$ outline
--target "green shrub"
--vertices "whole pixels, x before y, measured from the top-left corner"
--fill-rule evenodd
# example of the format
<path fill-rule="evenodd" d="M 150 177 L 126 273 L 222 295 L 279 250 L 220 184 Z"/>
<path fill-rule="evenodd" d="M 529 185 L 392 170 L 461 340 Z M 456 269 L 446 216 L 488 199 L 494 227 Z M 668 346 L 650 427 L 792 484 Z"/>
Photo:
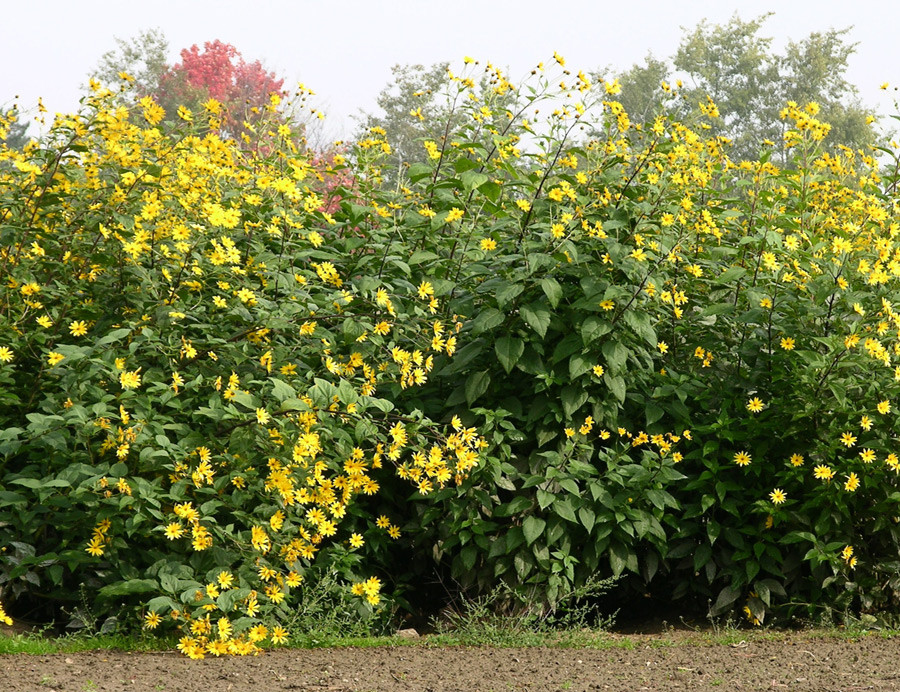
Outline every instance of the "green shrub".
<path fill-rule="evenodd" d="M 429 416 L 483 416 L 489 458 L 467 484 L 442 490 L 420 509 L 425 539 L 461 585 L 484 595 L 500 581 L 541 595 L 548 603 L 592 576 L 632 573 L 636 589 L 709 601 L 712 615 L 743 605 L 751 621 L 761 621 L 776 602 L 867 610 L 889 607 L 897 600 L 897 456 L 892 453 L 893 413 L 884 413 L 897 393 L 898 316 L 892 306 L 898 274 L 895 185 L 885 186 L 870 155 L 844 150 L 831 155 L 818 148 L 828 126 L 815 119 L 816 105 L 785 108 L 785 144 L 794 155 L 794 167 L 782 171 L 767 161 L 732 163 L 726 141 L 704 136 L 705 123 L 681 124 L 661 117 L 638 129 L 612 98 L 617 85 L 600 85 L 607 101 L 590 104 L 597 89 L 565 72 L 556 110 L 538 124 L 525 121 L 558 77 L 539 73 L 533 82 L 514 88 L 496 73 L 493 94 L 479 91 L 465 74 L 448 85 L 468 122 L 438 143 L 424 143 L 433 163 L 409 168 L 405 206 L 396 210 L 391 232 L 414 242 L 410 261 L 426 269 L 454 312 L 465 316 L 465 347 L 421 389 L 409 394 Z M 577 135 L 595 105 L 602 108 L 596 140 Z M 490 124 L 492 99 L 503 96 L 506 125 Z"/>
<path fill-rule="evenodd" d="M 452 353 L 452 342 L 435 351 L 433 334 L 458 328 L 434 315 L 440 303 L 395 263 L 381 266 L 357 204 L 325 212 L 321 189 L 354 201 L 370 184 L 350 176 L 340 155 L 316 167 L 283 126 L 260 136 L 257 156 L 211 134 L 197 136 L 190 122 L 161 123 L 152 103 L 133 113 L 111 106 L 111 92 L 96 90 L 79 115 L 58 118 L 46 139 L 21 153 L 4 149 L 0 191 L 0 402 L 0 541 L 6 550 L 0 572 L 4 600 L 13 614 L 58 621 L 81 604 L 100 622 L 144 612 L 146 627 L 155 628 L 163 617 L 183 629 L 182 650 L 191 655 L 253 652 L 259 640 L 282 641 L 314 559 L 324 575 L 339 570 L 361 614 L 383 608 L 380 579 L 360 554 L 366 542 L 374 551 L 400 533 L 392 522 L 355 509 L 356 498 L 377 494 L 384 468 L 418 448 L 430 454 L 418 485 L 440 487 L 477 464 L 479 437 L 470 431 L 436 428 L 420 412 L 398 408 L 383 394 L 427 381 L 436 355 Z M 187 122 L 204 117 L 181 112 Z"/>

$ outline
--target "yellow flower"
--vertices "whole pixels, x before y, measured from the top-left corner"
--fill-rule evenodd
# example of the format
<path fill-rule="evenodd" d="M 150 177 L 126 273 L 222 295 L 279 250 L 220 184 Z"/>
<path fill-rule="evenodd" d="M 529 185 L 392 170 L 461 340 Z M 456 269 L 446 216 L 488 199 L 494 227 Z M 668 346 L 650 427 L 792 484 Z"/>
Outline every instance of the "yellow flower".
<path fill-rule="evenodd" d="M 593 370 L 594 375 L 598 377 L 602 377 L 604 374 L 605 370 L 603 366 L 601 365 L 595 365 L 592 370 Z"/>
<path fill-rule="evenodd" d="M 489 238 L 485 238 L 480 241 L 480 246 L 481 250 L 486 251 L 490 251 L 495 250 L 497 246 L 496 241 Z"/>
<path fill-rule="evenodd" d="M 251 642 L 256 642 L 261 641 L 268 636 L 268 630 L 265 625 L 259 624 L 252 627 L 248 630 L 248 637 Z"/>
<path fill-rule="evenodd" d="M 45 315 L 43 315 L 39 317 L 38 316 L 37 321 L 39 325 L 45 328 L 50 328 L 52 325 L 52 320 Z"/>
<path fill-rule="evenodd" d="M 423 280 L 420 284 L 417 290 L 418 294 L 421 299 L 424 299 L 431 295 L 435 292 L 431 283 Z"/>
<path fill-rule="evenodd" d="M 286 630 L 279 626 L 275 626 L 272 630 L 270 636 L 272 643 L 277 644 L 283 643 L 287 641 L 288 633 Z"/>
<path fill-rule="evenodd" d="M 140 367 L 136 371 L 123 371 L 120 375 L 120 384 L 125 389 L 137 389 L 141 384 Z"/>
<path fill-rule="evenodd" d="M 151 630 L 156 628 L 160 624 L 161 618 L 159 614 L 151 611 L 145 616 L 144 621 L 144 627 Z"/>
<path fill-rule="evenodd" d="M 792 466 L 797 467 L 804 465 L 804 457 L 799 454 L 793 454 L 790 458 L 790 462 Z"/>
<path fill-rule="evenodd" d="M 844 489 L 849 492 L 855 492 L 859 486 L 860 482 L 859 478 L 855 472 L 851 472 L 847 478 L 847 480 L 844 485 Z"/>
<path fill-rule="evenodd" d="M 525 212 L 531 211 L 531 204 L 526 200 L 520 200 L 522 199 L 516 201 L 516 204 L 519 209 Z"/>
<path fill-rule="evenodd" d="M 884 400 L 878 403 L 877 408 L 878 412 L 884 415 L 890 413 L 891 409 L 891 405 L 889 400 Z"/>
<path fill-rule="evenodd" d="M 51 367 L 57 364 L 66 357 L 57 352 L 50 352 L 48 355 L 48 362 Z"/>
<path fill-rule="evenodd" d="M 854 547 L 847 545 L 842 549 L 841 556 L 845 561 L 849 561 L 852 557 L 854 552 Z"/>
<path fill-rule="evenodd" d="M 783 490 L 779 488 L 775 488 L 770 494 L 769 496 L 774 505 L 778 505 L 786 501 L 786 494 Z"/>
<path fill-rule="evenodd" d="M 87 324 L 83 321 L 72 321 L 69 326 L 69 330 L 72 335 L 78 337 L 85 335 L 87 332 Z"/>
<path fill-rule="evenodd" d="M 787 337 L 781 339 L 780 344 L 782 349 L 789 351 L 795 349 L 795 342 L 793 338 Z"/>
<path fill-rule="evenodd" d="M 269 422 L 271 417 L 266 410 L 262 408 L 256 409 L 256 414 L 257 420 L 259 424 L 264 425 Z"/>
<path fill-rule="evenodd" d="M 349 543 L 352 548 L 361 548 L 364 544 L 364 540 L 362 536 L 357 533 L 353 533 L 349 539 Z"/>
<path fill-rule="evenodd" d="M 615 305 L 613 300 L 605 300 L 601 302 L 600 301 L 599 305 L 603 310 L 608 311 L 613 310 Z"/>
<path fill-rule="evenodd" d="M 867 431 L 871 429 L 872 425 L 872 421 L 867 415 L 863 415 L 860 420 L 860 426 L 863 430 Z"/>
<path fill-rule="evenodd" d="M 446 223 L 451 223 L 458 220 L 462 218 L 464 214 L 464 210 L 457 208 L 452 208 L 447 214 L 446 219 Z"/>
<path fill-rule="evenodd" d="M 867 448 L 860 452 L 860 456 L 863 462 L 868 464 L 873 462 L 877 456 L 873 450 Z"/>
<path fill-rule="evenodd" d="M 664 342 L 658 342 L 657 347 L 661 354 L 663 354 L 667 353 L 669 349 L 668 345 Z"/>
<path fill-rule="evenodd" d="M 764 409 L 764 404 L 762 400 L 757 397 L 753 397 L 747 403 L 746 407 L 750 412 L 754 413 L 758 413 Z"/>
<path fill-rule="evenodd" d="M 751 458 L 749 454 L 744 451 L 742 451 L 734 455 L 734 462 L 739 466 L 745 466 L 751 464 Z"/>
<path fill-rule="evenodd" d="M 814 474 L 815 478 L 822 480 L 828 481 L 835 475 L 833 469 L 826 465 L 819 465 L 814 468 Z"/>
<path fill-rule="evenodd" d="M 174 540 L 181 537 L 183 535 L 184 531 L 183 527 L 179 524 L 174 522 L 168 524 L 165 528 L 164 533 L 165 537 L 169 540 Z"/>
<path fill-rule="evenodd" d="M 852 447 L 856 442 L 857 438 L 849 432 L 844 432 L 841 437 L 841 442 L 848 448 Z"/>
<path fill-rule="evenodd" d="M 12 350 L 5 346 L 1 346 L 0 349 L 0 361 L 8 363 L 13 360 L 13 354 Z"/>

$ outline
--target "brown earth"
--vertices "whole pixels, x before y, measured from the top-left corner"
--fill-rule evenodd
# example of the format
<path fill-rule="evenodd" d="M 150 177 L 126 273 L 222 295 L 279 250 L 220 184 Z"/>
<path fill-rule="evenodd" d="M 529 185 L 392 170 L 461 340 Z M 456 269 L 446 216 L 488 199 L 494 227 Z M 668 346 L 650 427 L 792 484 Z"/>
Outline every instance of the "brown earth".
<path fill-rule="evenodd" d="M 257 657 L 189 660 L 175 652 L 151 653 L 92 652 L 73 654 L 0 656 L 0 690 L 6 692 L 43 691 L 106 692 L 256 692 L 283 691 L 336 692 L 427 692 L 472 691 L 495 692 L 617 690 L 803 690 L 818 691 L 900 690 L 900 638 L 887 639 L 874 634 L 852 639 L 792 634 L 750 637 L 747 641 L 729 644 L 713 643 L 711 637 L 667 633 L 636 636 L 608 635 L 599 643 L 607 648 L 575 649 L 553 648 L 526 648 L 522 649 L 429 647 L 426 642 L 412 646 L 271 651 Z"/>

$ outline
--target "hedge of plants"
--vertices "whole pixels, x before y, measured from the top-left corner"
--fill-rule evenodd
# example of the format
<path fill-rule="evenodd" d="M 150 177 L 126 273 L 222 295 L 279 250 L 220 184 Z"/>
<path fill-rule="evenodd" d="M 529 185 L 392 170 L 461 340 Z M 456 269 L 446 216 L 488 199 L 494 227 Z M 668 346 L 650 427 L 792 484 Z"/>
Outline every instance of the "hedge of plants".
<path fill-rule="evenodd" d="M 615 98 L 619 86 L 569 72 L 560 58 L 517 85 L 498 69 L 469 61 L 445 84 L 452 115 L 442 139 L 422 141 L 424 160 L 387 176 L 390 141 L 381 130 L 327 156 L 308 150 L 288 125 L 258 126 L 251 143 L 218 137 L 219 104 L 169 120 L 150 99 L 128 110 L 98 85 L 76 115 L 58 117 L 47 135 L 20 150 L 0 149 L 0 579 L 6 613 L 35 619 L 181 630 L 181 650 L 191 656 L 249 653 L 286 639 L 299 610 L 325 580 L 340 584 L 324 606 L 388 618 L 422 597 L 422 584 L 438 573 L 469 597 L 504 586 L 545 610 L 597 578 L 620 577 L 637 592 L 708 604 L 712 616 L 743 610 L 752 623 L 778 614 L 889 613 L 900 595 L 898 456 L 895 431 L 900 383 L 900 260 L 896 158 L 831 146 L 814 104 L 785 104 L 783 142 L 765 144 L 758 161 L 731 161 L 727 141 L 705 134 L 717 110 L 708 102 L 690 123 L 665 115 L 634 125 Z M 768 155 L 783 145 L 794 155 L 791 167 L 775 167 Z M 435 612 L 454 594 L 428 594 Z"/>

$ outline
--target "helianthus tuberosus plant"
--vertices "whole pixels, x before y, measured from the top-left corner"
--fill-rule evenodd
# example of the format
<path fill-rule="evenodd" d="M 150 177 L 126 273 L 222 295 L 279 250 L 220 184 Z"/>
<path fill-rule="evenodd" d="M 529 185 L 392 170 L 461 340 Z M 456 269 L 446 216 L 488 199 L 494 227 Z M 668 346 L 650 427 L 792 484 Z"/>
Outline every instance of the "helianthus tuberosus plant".
<path fill-rule="evenodd" d="M 123 601 L 151 627 L 181 626 L 187 655 L 253 652 L 261 641 L 282 641 L 291 610 L 316 564 L 339 569 L 361 611 L 382 606 L 386 582 L 409 590 L 436 562 L 471 593 L 489 594 L 501 582 L 545 609 L 597 578 L 622 575 L 635 592 L 707 600 L 713 615 L 741 609 L 759 623 L 778 605 L 873 611 L 893 607 L 900 593 L 896 416 L 900 391 L 896 176 L 883 175 L 869 153 L 826 147 L 828 130 L 812 104 L 786 104 L 784 143 L 794 163 L 779 169 L 765 150 L 757 161 L 732 162 L 727 141 L 707 134 L 716 106 L 704 100 L 697 122 L 677 122 L 663 114 L 639 129 L 616 100 L 619 85 L 571 72 L 558 55 L 521 84 L 470 59 L 447 80 L 448 122 L 443 137 L 421 141 L 427 162 L 388 172 L 390 142 L 377 127 L 344 152 L 316 157 L 301 150 L 285 124 L 256 127 L 257 146 L 242 149 L 212 134 L 198 135 L 190 121 L 221 117 L 215 105 L 168 123 L 150 101 L 129 114 L 98 88 L 79 116 L 58 119 L 48 138 L 0 160 L 0 272 L 0 440 L 4 602 L 61 601 L 82 584 L 99 614 L 112 613 Z"/>
<path fill-rule="evenodd" d="M 745 605 L 752 621 L 762 621 L 775 604 L 826 604 L 831 611 L 888 609 L 898 598 L 897 464 L 893 420 L 898 390 L 896 282 L 898 275 L 896 184 L 882 178 L 872 153 L 827 145 L 829 129 L 814 104 L 785 104 L 783 142 L 767 142 L 758 161 L 732 162 L 727 140 L 706 134 L 718 111 L 704 100 L 698 122 L 677 123 L 664 115 L 636 128 L 616 100 L 616 82 L 595 84 L 556 58 L 518 86 L 487 64 L 490 89 L 483 89 L 473 61 L 448 78 L 448 99 L 462 110 L 442 140 L 422 142 L 430 163 L 409 166 L 401 204 L 387 192 L 382 204 L 393 222 L 384 229 L 414 246 L 409 259 L 435 276 L 434 286 L 466 320 L 464 347 L 414 397 L 430 416 L 481 414 L 490 455 L 468 484 L 444 489 L 419 510 L 437 554 L 461 583 L 485 593 L 500 579 L 549 604 L 594 574 L 631 574 L 635 590 L 706 600 L 713 616 Z M 769 161 L 774 148 L 786 148 L 791 165 L 780 169 Z M 583 126 L 602 135 L 591 140 L 581 133 Z"/>
<path fill-rule="evenodd" d="M 315 157 L 300 150 L 283 123 L 256 132 L 261 143 L 252 154 L 215 134 L 196 135 L 195 124 L 222 117 L 218 104 L 208 101 L 205 113 L 180 112 L 180 122 L 161 122 L 163 112 L 146 98 L 132 111 L 115 105 L 110 92 L 96 85 L 78 115 L 58 117 L 47 136 L 21 153 L 3 149 L 0 164 L 0 460 L 0 537 L 5 553 L 1 572 L 4 600 L 35 617 L 56 618 L 75 607 L 81 589 L 96 619 L 139 608 L 149 629 L 171 621 L 185 634 L 180 647 L 188 656 L 257 652 L 260 641 L 283 642 L 293 602 L 302 596 L 305 573 L 320 555 L 342 567 L 362 609 L 382 607 L 381 579 L 357 556 L 369 536 L 398 535 L 395 524 L 354 510 L 357 498 L 377 495 L 382 477 L 419 449 L 428 454 L 416 485 L 422 491 L 461 482 L 478 462 L 479 437 L 461 424 L 435 426 L 418 411 L 397 407 L 384 395 L 426 383 L 436 359 L 451 357 L 461 322 L 445 312 L 429 286 L 391 268 L 375 272 L 366 213 L 349 220 L 332 198 L 365 194 L 366 180 L 353 181 L 340 154 L 314 166 Z M 333 195 L 327 207 L 320 191 Z"/>

